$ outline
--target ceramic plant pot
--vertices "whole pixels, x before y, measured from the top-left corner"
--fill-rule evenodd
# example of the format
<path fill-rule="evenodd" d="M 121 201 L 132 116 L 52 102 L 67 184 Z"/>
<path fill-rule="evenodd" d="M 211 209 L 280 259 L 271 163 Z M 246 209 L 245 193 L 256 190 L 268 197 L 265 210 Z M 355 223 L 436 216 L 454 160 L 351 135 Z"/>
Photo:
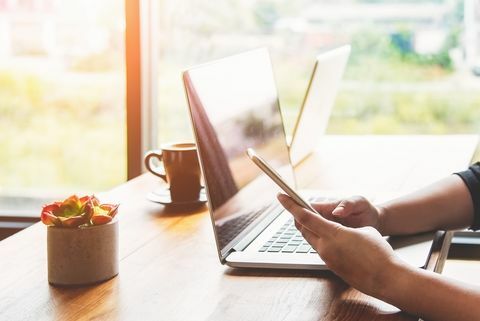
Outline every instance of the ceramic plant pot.
<path fill-rule="evenodd" d="M 110 279 L 118 274 L 119 257 L 118 252 L 118 220 L 114 220 L 104 225 L 98 225 L 81 228 L 72 228 L 48 226 L 47 229 L 48 282 L 57 285 L 82 285 L 94 283 Z"/>

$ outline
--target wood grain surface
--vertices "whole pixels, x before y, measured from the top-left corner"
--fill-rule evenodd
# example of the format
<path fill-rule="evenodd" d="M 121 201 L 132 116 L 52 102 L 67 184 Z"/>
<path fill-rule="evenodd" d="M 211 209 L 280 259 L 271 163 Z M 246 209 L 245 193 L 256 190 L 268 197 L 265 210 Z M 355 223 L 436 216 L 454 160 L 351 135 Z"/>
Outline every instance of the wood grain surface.
<path fill-rule="evenodd" d="M 118 276 L 106 282 L 91 286 L 71 288 L 49 286 L 47 279 L 46 244 L 46 227 L 38 223 L 0 242 L 0 320 L 313 320 L 418 320 L 392 306 L 354 290 L 330 272 L 236 269 L 221 266 L 217 256 L 210 219 L 206 207 L 191 211 L 172 210 L 146 200 L 145 194 L 162 185 L 159 179 L 149 174 L 145 174 L 99 196 L 102 201 L 122 203 L 119 211 L 120 229 L 120 272 Z M 300 165 L 297 169 L 300 185 L 333 191 L 365 193 L 378 190 L 397 195 L 408 189 L 419 187 L 467 166 L 476 144 L 476 137 L 468 136 L 380 136 L 334 136 L 325 138 L 315 155 Z"/>

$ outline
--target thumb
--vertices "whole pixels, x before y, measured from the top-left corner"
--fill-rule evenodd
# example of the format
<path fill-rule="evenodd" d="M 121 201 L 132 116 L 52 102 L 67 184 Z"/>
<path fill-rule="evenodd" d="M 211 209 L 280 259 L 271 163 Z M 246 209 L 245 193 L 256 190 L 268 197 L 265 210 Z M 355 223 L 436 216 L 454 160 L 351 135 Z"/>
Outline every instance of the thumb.
<path fill-rule="evenodd" d="M 296 221 L 309 230 L 315 234 L 320 237 L 331 234 L 336 231 L 339 224 L 335 222 L 326 219 L 320 215 L 318 215 L 300 206 L 292 200 L 289 196 L 282 194 L 278 194 L 277 197 L 283 207 L 293 215 Z"/>
<path fill-rule="evenodd" d="M 363 197 L 358 196 L 355 196 L 342 200 L 332 212 L 332 215 L 336 217 L 345 217 L 353 214 L 357 212 L 361 209 L 364 199 Z"/>
<path fill-rule="evenodd" d="M 311 204 L 313 208 L 323 216 L 326 218 L 331 219 L 333 218 L 332 214 L 333 210 L 337 208 L 341 201 L 339 200 L 332 200 L 328 201 L 324 201 L 316 202 Z"/>

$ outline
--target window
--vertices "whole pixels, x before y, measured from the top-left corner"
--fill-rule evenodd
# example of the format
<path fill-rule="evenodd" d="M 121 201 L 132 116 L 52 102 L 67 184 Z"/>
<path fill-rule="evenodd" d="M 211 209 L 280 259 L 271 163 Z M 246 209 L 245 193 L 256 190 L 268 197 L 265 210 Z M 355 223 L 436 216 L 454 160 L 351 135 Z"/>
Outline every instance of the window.
<path fill-rule="evenodd" d="M 364 0 L 326 1 L 301 0 L 297 1 L 252 0 L 248 1 L 166 0 L 160 2 L 156 24 L 158 29 L 158 79 L 159 141 L 186 140 L 192 138 L 180 74 L 181 70 L 189 66 L 261 46 L 268 46 L 272 57 L 282 110 L 286 116 L 287 131 L 291 131 L 306 89 L 316 55 L 324 50 L 347 43 L 352 43 L 352 52 L 341 89 L 337 97 L 328 130 L 331 134 L 424 134 L 479 133 L 480 124 L 480 3 L 474 0 L 456 1 L 437 0 L 425 1 Z"/>
<path fill-rule="evenodd" d="M 88 193 L 104 190 L 126 180 L 125 121 L 124 27 L 123 1 L 107 0 L 100 1 L 90 0 L 0 0 L 0 209 L 3 214 L 38 213 L 39 204 L 50 198 L 59 198 L 71 193 Z"/>
<path fill-rule="evenodd" d="M 287 131 L 291 131 L 306 89 L 316 54 L 346 43 L 352 43 L 352 53 L 327 132 L 338 134 L 419 134 L 478 133 L 480 126 L 480 5 L 479 0 L 424 0 L 420 1 L 364 0 L 321 1 L 307 0 L 290 1 L 284 0 L 213 1 L 205 0 L 144 0 L 146 18 L 153 18 L 148 25 L 152 32 L 145 39 L 152 73 L 141 86 L 150 85 L 157 100 L 146 99 L 153 112 L 148 115 L 158 115 L 158 142 L 193 140 L 180 74 L 187 67 L 258 47 L 267 45 L 272 56 L 282 110 L 285 116 Z M 124 33 L 125 25 L 124 2 L 112 0 L 0 0 L 0 209 L 16 209 L 26 206 L 38 211 L 38 198 L 58 198 L 74 191 L 78 193 L 105 190 L 126 180 L 125 75 Z"/>

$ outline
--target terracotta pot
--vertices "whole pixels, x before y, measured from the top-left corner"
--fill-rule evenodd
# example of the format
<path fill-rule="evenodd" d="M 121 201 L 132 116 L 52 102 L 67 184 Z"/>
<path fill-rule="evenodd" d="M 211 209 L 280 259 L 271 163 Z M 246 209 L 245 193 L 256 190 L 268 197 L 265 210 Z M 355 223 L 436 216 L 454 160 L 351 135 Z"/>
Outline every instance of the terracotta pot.
<path fill-rule="evenodd" d="M 118 252 L 118 221 L 114 219 L 113 221 L 107 224 L 80 228 L 71 228 L 48 226 L 47 231 L 48 271 L 48 279 L 49 283 L 59 285 L 81 285 L 94 283 L 110 279 L 118 274 L 119 257 Z"/>

